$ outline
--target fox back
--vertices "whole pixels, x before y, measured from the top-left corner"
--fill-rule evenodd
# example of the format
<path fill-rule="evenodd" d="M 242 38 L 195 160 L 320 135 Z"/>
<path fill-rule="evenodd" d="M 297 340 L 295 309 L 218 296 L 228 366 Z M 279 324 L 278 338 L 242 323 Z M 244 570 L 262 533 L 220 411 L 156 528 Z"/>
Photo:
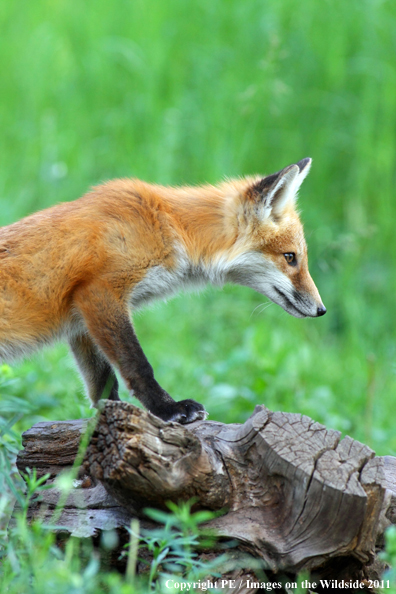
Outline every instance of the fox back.
<path fill-rule="evenodd" d="M 205 417 L 206 413 L 202 405 L 192 400 L 175 401 L 160 387 L 135 335 L 129 312 L 154 299 L 166 297 L 182 289 L 211 284 L 220 285 L 229 282 L 247 286 L 266 296 L 295 317 L 320 316 L 326 312 L 308 269 L 307 250 L 302 227 L 296 208 L 297 192 L 311 165 L 311 159 L 305 159 L 272 175 L 227 181 L 215 186 L 170 188 L 127 179 L 107 182 L 76 201 L 59 205 L 35 214 L 0 230 L 0 360 L 7 361 L 59 338 L 68 341 L 86 383 L 88 394 L 95 405 L 102 396 L 118 400 L 118 385 L 114 369 L 118 370 L 127 386 L 151 412 L 164 419 L 187 423 Z"/>

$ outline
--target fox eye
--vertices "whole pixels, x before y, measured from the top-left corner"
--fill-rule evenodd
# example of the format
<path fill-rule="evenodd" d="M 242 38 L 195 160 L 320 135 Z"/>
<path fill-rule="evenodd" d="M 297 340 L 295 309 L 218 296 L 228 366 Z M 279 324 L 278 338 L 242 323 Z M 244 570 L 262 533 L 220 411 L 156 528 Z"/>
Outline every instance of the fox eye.
<path fill-rule="evenodd" d="M 295 253 L 291 252 L 289 253 L 284 253 L 284 256 L 286 260 L 289 265 L 294 266 L 297 264 L 296 257 Z"/>

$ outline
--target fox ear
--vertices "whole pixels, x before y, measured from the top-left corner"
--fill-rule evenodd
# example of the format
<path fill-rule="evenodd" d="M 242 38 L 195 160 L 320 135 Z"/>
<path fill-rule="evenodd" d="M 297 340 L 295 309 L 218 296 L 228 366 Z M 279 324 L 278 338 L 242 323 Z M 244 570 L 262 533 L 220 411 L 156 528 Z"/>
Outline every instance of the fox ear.
<path fill-rule="evenodd" d="M 312 162 L 311 158 L 306 158 L 295 164 L 291 165 L 276 173 L 266 177 L 256 183 L 250 189 L 249 194 L 254 196 L 260 208 L 263 218 L 268 218 L 271 216 L 280 216 L 287 206 L 296 202 L 298 190 L 308 173 Z"/>

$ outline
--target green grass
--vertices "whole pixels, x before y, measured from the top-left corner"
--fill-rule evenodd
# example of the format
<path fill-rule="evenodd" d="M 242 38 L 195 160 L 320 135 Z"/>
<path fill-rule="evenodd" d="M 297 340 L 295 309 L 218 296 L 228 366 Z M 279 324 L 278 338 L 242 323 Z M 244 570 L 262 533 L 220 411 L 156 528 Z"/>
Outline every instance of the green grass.
<path fill-rule="evenodd" d="M 1 102 L 0 225 L 8 224 L 29 213 L 61 201 L 77 198 L 90 186 L 115 176 L 134 176 L 165 184 L 215 182 L 226 176 L 273 172 L 308 155 L 314 158 L 312 171 L 299 194 L 310 254 L 310 270 L 329 312 L 319 320 L 294 320 L 274 305 L 260 312 L 264 299 L 246 288 L 230 287 L 176 298 L 134 316 L 138 335 L 161 384 L 176 398 L 194 398 L 204 403 L 213 419 L 242 423 L 260 402 L 274 409 L 300 412 L 369 444 L 379 454 L 396 454 L 394 419 L 396 382 L 395 297 L 396 290 L 395 193 L 396 129 L 395 4 L 385 0 L 316 1 L 202 0 L 190 3 L 182 0 L 55 2 L 39 0 L 21 5 L 14 0 L 0 5 Z M 59 346 L 13 367 L 17 382 L 1 394 L 1 408 L 13 408 L 9 394 L 30 404 L 17 426 L 21 431 L 40 418 L 61 419 L 92 415 L 65 347 Z"/>
<path fill-rule="evenodd" d="M 245 289 L 233 288 L 182 297 L 136 316 L 137 332 L 162 384 L 176 397 L 195 397 L 203 401 L 213 417 L 242 422 L 259 402 L 275 408 L 303 412 L 369 443 L 380 453 L 396 453 L 396 439 L 392 424 L 393 401 L 396 385 L 394 324 L 396 203 L 393 196 L 395 149 L 396 106 L 394 57 L 396 49 L 392 20 L 396 11 L 390 2 L 363 1 L 339 2 L 267 2 L 215 1 L 124 2 L 48 3 L 43 0 L 27 4 L 22 13 L 17 2 L 5 3 L 0 10 L 2 71 L 0 205 L 0 224 L 7 224 L 35 210 L 80 196 L 89 186 L 114 176 L 135 176 L 162 183 L 195 183 L 259 172 L 269 173 L 310 154 L 314 160 L 313 170 L 302 188 L 300 202 L 310 249 L 311 271 L 329 311 L 324 320 L 296 321 L 273 306 L 259 313 L 263 298 Z M 17 393 L 42 403 L 45 417 L 87 414 L 83 398 L 74 398 L 81 387 L 62 348 L 14 368 L 21 380 Z"/>

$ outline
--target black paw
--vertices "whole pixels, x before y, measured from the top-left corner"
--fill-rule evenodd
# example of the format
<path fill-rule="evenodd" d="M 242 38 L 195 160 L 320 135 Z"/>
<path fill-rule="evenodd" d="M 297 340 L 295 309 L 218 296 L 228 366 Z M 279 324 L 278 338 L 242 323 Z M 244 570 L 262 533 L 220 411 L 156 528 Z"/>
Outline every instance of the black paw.
<path fill-rule="evenodd" d="M 164 420 L 176 422 L 183 424 L 187 424 L 199 420 L 205 420 L 208 414 L 203 405 L 191 399 L 187 399 L 182 401 L 176 402 L 172 406 L 171 410 L 167 411 L 166 419 L 161 415 Z"/>

